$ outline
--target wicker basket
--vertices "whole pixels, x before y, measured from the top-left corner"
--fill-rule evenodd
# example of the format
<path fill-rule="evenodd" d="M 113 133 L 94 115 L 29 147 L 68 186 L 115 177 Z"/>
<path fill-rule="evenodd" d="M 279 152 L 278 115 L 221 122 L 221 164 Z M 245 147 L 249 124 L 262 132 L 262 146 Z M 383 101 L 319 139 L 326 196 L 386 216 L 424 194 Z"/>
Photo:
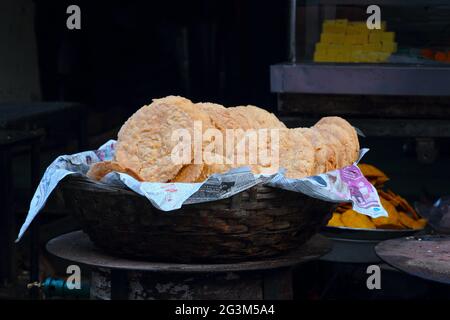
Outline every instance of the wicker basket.
<path fill-rule="evenodd" d="M 322 227 L 330 217 L 334 204 L 309 197 L 302 194 L 262 186 L 258 185 L 227 199 L 207 203 L 186 205 L 177 211 L 165 212 L 155 209 L 148 200 L 129 190 L 91 181 L 86 178 L 70 176 L 61 183 L 65 200 L 72 207 L 83 229 L 97 246 L 114 255 L 179 262 L 225 262 L 255 259 L 277 255 L 297 247 L 306 241 Z"/>

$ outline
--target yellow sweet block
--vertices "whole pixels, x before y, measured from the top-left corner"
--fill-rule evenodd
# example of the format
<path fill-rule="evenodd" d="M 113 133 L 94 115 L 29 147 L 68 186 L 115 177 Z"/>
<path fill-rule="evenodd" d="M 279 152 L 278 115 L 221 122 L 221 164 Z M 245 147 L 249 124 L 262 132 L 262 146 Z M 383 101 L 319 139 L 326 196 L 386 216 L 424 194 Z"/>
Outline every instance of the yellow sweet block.
<path fill-rule="evenodd" d="M 340 53 L 335 55 L 335 62 L 350 62 L 351 60 L 351 54 L 348 52 L 342 52 Z"/>
<path fill-rule="evenodd" d="M 354 24 L 348 24 L 346 30 L 346 34 L 350 35 L 363 34 L 368 35 L 369 33 L 369 29 L 367 28 L 365 24 L 360 25 Z"/>
<path fill-rule="evenodd" d="M 395 32 L 386 32 L 386 22 L 382 21 L 380 29 L 369 30 L 365 21 L 350 22 L 345 19 L 338 19 L 336 20 L 325 20 L 323 23 L 323 30 L 320 42 L 316 43 L 314 57 L 314 61 L 319 62 L 333 62 L 344 63 L 353 62 L 368 63 L 387 62 L 391 54 L 397 50 L 397 43 L 394 42 L 395 38 Z"/>
<path fill-rule="evenodd" d="M 390 54 L 391 53 L 385 52 L 378 52 L 378 62 L 387 62 L 388 58 L 389 60 Z"/>
<path fill-rule="evenodd" d="M 341 44 L 343 43 L 345 38 L 345 34 L 329 33 L 322 33 L 321 35 L 320 42 L 328 44 Z"/>
<path fill-rule="evenodd" d="M 358 45 L 354 45 L 344 44 L 343 46 L 343 50 L 346 52 L 351 52 L 355 50 L 356 48 L 357 50 Z"/>
<path fill-rule="evenodd" d="M 352 35 L 359 34 L 360 32 L 358 28 L 356 26 L 352 25 L 348 25 L 346 29 L 346 35 Z"/>
<path fill-rule="evenodd" d="M 368 62 L 379 62 L 380 58 L 380 56 L 378 52 L 368 52 L 367 54 L 368 60 L 369 58 Z"/>
<path fill-rule="evenodd" d="M 352 23 L 352 24 L 356 26 L 360 29 L 363 30 L 361 29 L 370 30 L 367 27 L 367 23 L 364 21 L 356 21 Z"/>
<path fill-rule="evenodd" d="M 329 45 L 326 43 L 325 43 L 320 42 L 316 43 L 315 48 L 316 53 L 317 51 L 326 52 L 328 49 Z"/>
<path fill-rule="evenodd" d="M 395 40 L 395 33 L 393 32 L 382 32 L 381 35 L 381 41 L 384 42 L 394 42 Z"/>
<path fill-rule="evenodd" d="M 381 43 L 382 39 L 381 32 L 372 32 L 372 30 L 369 34 L 369 43 Z"/>
<path fill-rule="evenodd" d="M 368 38 L 367 34 L 357 34 L 351 35 L 347 34 L 345 37 L 344 43 L 346 44 L 355 45 L 364 44 L 368 43 Z"/>
<path fill-rule="evenodd" d="M 366 45 L 351 45 L 349 51 L 353 52 L 358 51 L 362 52 L 364 51 L 368 51 L 364 49 Z"/>
<path fill-rule="evenodd" d="M 364 49 L 363 50 L 367 52 L 380 51 L 382 51 L 382 43 L 380 42 L 374 42 L 376 43 L 371 43 L 365 44 L 363 45 Z"/>
<path fill-rule="evenodd" d="M 328 33 L 336 33 L 334 34 L 345 33 L 346 31 L 346 26 L 344 25 L 335 25 L 332 24 L 328 25 L 324 25 L 323 28 L 323 32 Z"/>
<path fill-rule="evenodd" d="M 351 62 L 359 63 L 357 62 L 363 62 L 364 58 L 364 52 L 359 50 L 358 50 L 351 52 L 351 54 L 350 58 Z"/>
<path fill-rule="evenodd" d="M 380 51 L 389 53 L 393 53 L 397 51 L 397 43 L 395 42 L 382 42 L 381 49 Z"/>
<path fill-rule="evenodd" d="M 328 62 L 329 60 L 328 55 L 325 53 L 319 52 L 315 52 L 313 58 L 314 62 Z"/>
<path fill-rule="evenodd" d="M 346 52 L 344 45 L 336 44 L 330 44 L 328 48 L 328 53 L 331 55 L 338 55 L 342 54 Z"/>
<path fill-rule="evenodd" d="M 335 25 L 347 26 L 348 22 L 348 20 L 346 19 L 337 19 L 335 20 L 334 20 Z"/>

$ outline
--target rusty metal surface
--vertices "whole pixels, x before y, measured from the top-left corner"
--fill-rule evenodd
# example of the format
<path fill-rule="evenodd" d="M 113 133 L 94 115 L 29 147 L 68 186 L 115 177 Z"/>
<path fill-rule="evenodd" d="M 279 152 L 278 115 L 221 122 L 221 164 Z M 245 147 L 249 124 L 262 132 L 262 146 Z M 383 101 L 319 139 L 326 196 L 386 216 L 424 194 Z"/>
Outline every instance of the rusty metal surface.
<path fill-rule="evenodd" d="M 268 259 L 236 263 L 212 264 L 183 264 L 132 260 L 124 258 L 111 256 L 96 248 L 89 239 L 88 236 L 81 231 L 77 231 L 62 235 L 49 241 L 46 247 L 50 253 L 63 259 L 91 266 L 113 269 L 122 269 L 140 271 L 179 272 L 185 273 L 196 272 L 222 272 L 237 271 L 266 270 L 291 266 L 317 259 L 328 252 L 331 248 L 330 241 L 323 236 L 317 235 L 296 250 L 288 254 Z"/>
<path fill-rule="evenodd" d="M 408 237 L 384 241 L 377 245 L 375 249 L 378 256 L 387 263 L 398 269 L 407 273 L 421 278 L 446 284 L 450 284 L 450 236 L 430 235 L 420 235 L 422 236 Z"/>

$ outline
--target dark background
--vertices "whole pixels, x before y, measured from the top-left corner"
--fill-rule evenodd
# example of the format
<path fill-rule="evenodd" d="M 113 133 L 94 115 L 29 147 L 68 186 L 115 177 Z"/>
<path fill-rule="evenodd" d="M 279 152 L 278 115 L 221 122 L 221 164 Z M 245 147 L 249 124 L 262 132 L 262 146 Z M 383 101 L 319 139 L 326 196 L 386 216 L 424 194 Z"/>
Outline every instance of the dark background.
<path fill-rule="evenodd" d="M 36 27 L 43 100 L 68 100 L 85 102 L 91 109 L 109 109 L 118 107 L 133 110 L 149 102 L 151 97 L 158 97 L 173 94 L 184 95 L 195 101 L 209 100 L 229 105 L 236 104 L 253 104 L 265 106 L 269 109 L 275 109 L 275 95 L 270 93 L 269 82 L 269 65 L 286 60 L 287 52 L 287 1 L 226 0 L 212 1 L 200 0 L 184 1 L 52 1 L 36 0 Z M 66 25 L 66 7 L 72 3 L 81 7 L 81 30 L 67 30 Z"/>

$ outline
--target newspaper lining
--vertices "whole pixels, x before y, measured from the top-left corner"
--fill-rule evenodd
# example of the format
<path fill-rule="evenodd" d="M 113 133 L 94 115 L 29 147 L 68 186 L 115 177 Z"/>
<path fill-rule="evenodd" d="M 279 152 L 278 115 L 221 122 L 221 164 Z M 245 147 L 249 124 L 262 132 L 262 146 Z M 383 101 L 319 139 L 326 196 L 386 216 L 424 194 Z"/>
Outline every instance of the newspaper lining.
<path fill-rule="evenodd" d="M 226 173 L 212 175 L 205 181 L 201 183 L 166 183 L 140 182 L 127 174 L 114 172 L 110 173 L 101 180 L 105 183 L 125 186 L 145 197 L 158 209 L 165 211 L 170 211 L 178 209 L 185 204 L 209 202 L 227 198 L 261 183 L 273 187 L 297 192 L 326 201 L 338 203 L 351 202 L 353 210 L 374 218 L 388 215 L 382 206 L 376 190 L 364 176 L 356 165 L 369 149 L 361 149 L 358 161 L 347 167 L 322 174 L 301 179 L 289 179 L 285 177 L 282 168 L 278 173 L 271 175 L 254 175 L 248 167 L 232 169 Z M 85 175 L 92 163 L 113 159 L 115 150 L 115 140 L 110 140 L 95 151 L 88 151 L 70 155 L 59 156 L 46 170 L 32 199 L 26 219 L 21 228 L 16 242 L 20 240 L 32 221 L 42 209 L 51 193 L 63 178 L 71 174 Z"/>

